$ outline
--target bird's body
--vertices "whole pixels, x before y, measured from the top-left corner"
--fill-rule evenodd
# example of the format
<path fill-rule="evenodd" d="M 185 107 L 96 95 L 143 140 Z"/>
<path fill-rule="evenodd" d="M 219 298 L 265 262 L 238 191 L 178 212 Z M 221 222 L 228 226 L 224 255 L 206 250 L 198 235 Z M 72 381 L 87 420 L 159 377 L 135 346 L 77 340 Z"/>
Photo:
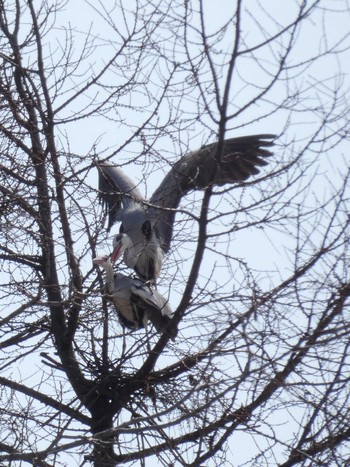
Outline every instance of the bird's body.
<path fill-rule="evenodd" d="M 155 284 L 160 272 L 164 254 L 154 231 L 152 229 L 151 238 L 138 238 L 141 236 L 132 230 L 129 230 L 129 234 L 121 233 L 117 235 L 113 238 L 113 251 L 111 257 L 113 264 L 124 251 L 124 261 L 128 267 L 133 268 L 142 281 L 150 281 L 150 283 Z M 133 241 L 131 241 L 137 237 L 137 241 Z"/>
<path fill-rule="evenodd" d="M 148 202 L 143 197 L 139 190 L 131 180 L 119 168 L 107 163 L 98 163 L 100 175 L 99 180 L 100 198 L 104 204 L 109 218 L 108 231 L 116 221 L 121 222 L 120 234 L 114 237 L 112 258 L 114 262 L 124 251 L 124 260 L 128 267 L 133 268 L 141 279 L 155 284 L 161 270 L 164 254 L 169 251 L 172 237 L 173 225 L 177 208 L 182 197 L 192 190 L 204 189 L 210 186 L 221 186 L 228 183 L 242 182 L 251 176 L 259 173 L 259 168 L 268 164 L 264 159 L 272 154 L 268 149 L 273 143 L 274 135 L 255 135 L 229 139 L 223 142 L 221 150 L 218 143 L 205 146 L 184 156 L 174 164 Z"/>
<path fill-rule="evenodd" d="M 119 273 L 114 274 L 112 264 L 107 256 L 100 256 L 93 259 L 93 263 L 105 269 L 106 273 L 106 285 L 108 297 L 113 303 L 118 314 L 120 322 L 123 326 L 133 330 L 147 328 L 148 321 L 152 322 L 158 332 L 163 332 L 171 318 L 172 312 L 170 306 L 165 298 L 146 284 L 137 279 L 125 276 Z"/>

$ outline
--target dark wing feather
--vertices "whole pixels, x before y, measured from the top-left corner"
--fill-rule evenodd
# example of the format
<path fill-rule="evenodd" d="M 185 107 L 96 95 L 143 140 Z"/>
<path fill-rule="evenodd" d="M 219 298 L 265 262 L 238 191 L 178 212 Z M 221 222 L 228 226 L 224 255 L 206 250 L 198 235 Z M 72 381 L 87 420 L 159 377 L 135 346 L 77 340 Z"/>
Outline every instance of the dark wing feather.
<path fill-rule="evenodd" d="M 144 284 L 140 285 L 133 285 L 130 289 L 132 302 L 139 308 L 144 311 L 158 332 L 162 332 L 169 322 L 170 320 L 171 309 L 165 298 L 156 291 L 151 289 Z"/>
<path fill-rule="evenodd" d="M 182 197 L 187 194 L 190 190 L 206 188 L 213 185 L 220 186 L 229 183 L 241 182 L 259 173 L 259 168 L 267 165 L 265 159 L 272 154 L 269 149 L 274 143 L 275 135 L 267 134 L 239 137 L 225 140 L 221 151 L 218 143 L 207 145 L 182 157 L 172 168 L 150 199 L 150 203 L 157 206 L 161 209 L 150 208 L 149 212 L 153 219 L 153 223 L 161 242 L 161 246 L 166 253 L 169 249 L 172 237 L 173 224 L 177 208 Z"/>
<path fill-rule="evenodd" d="M 116 310 L 120 324 L 124 327 L 130 330 L 135 331 L 133 330 L 138 330 L 144 327 L 142 321 L 142 319 L 137 316 L 132 320 L 130 320 L 120 312 L 120 310 L 116 308 Z"/>
<path fill-rule="evenodd" d="M 141 193 L 130 178 L 118 167 L 106 162 L 99 162 L 97 165 L 99 173 L 99 198 L 108 217 L 108 225 L 107 230 L 109 231 L 114 223 L 118 220 L 120 220 L 120 214 L 122 210 L 126 210 L 139 201 L 143 201 L 144 199 Z"/>
<path fill-rule="evenodd" d="M 135 305 L 132 299 L 131 289 L 135 283 L 138 284 L 143 284 L 139 281 L 131 278 L 117 272 L 114 276 L 114 291 L 109 295 L 109 299 L 114 305 L 120 322 L 122 326 L 131 330 L 137 330 L 144 327 L 143 323 L 144 311 Z"/>

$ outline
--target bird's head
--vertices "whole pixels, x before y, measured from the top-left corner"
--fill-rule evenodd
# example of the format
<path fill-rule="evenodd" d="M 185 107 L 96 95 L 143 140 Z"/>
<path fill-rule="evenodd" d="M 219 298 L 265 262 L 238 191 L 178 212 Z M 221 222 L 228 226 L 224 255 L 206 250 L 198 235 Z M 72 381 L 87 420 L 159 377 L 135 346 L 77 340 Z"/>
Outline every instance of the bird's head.
<path fill-rule="evenodd" d="M 102 267 L 108 266 L 106 265 L 110 264 L 110 260 L 108 255 L 103 255 L 95 257 L 92 261 L 94 263 L 92 264 Z"/>
<path fill-rule="evenodd" d="M 124 233 L 120 233 L 113 238 L 113 250 L 111 254 L 111 260 L 112 264 L 114 264 L 116 260 L 120 257 L 125 250 L 133 246 L 133 243 L 131 239 L 128 235 Z"/>

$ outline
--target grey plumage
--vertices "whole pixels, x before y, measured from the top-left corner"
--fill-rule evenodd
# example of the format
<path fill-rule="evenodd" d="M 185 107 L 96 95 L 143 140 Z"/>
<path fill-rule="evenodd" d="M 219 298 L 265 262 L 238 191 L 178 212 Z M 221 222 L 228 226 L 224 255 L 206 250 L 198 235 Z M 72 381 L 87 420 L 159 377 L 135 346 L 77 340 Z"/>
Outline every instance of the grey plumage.
<path fill-rule="evenodd" d="M 169 251 L 172 237 L 173 227 L 176 211 L 182 197 L 192 190 L 204 189 L 210 186 L 220 186 L 244 181 L 251 176 L 259 173 L 259 168 L 267 165 L 266 159 L 271 155 L 270 148 L 276 135 L 262 134 L 229 139 L 224 141 L 220 153 L 218 143 L 207 145 L 184 156 L 174 164 L 148 202 L 143 197 L 141 193 L 129 177 L 124 174 L 120 168 L 108 163 L 98 163 L 99 175 L 99 190 L 100 198 L 108 215 L 108 231 L 116 221 L 121 222 L 120 234 L 125 234 L 114 240 L 114 251 L 112 255 L 113 260 L 117 259 L 124 250 L 124 262 L 135 271 L 141 279 L 155 283 L 161 268 L 164 254 Z"/>
<path fill-rule="evenodd" d="M 133 330 L 147 328 L 148 320 L 152 323 L 158 332 L 163 332 L 170 320 L 172 315 L 172 311 L 170 306 L 166 299 L 158 292 L 146 284 L 137 279 L 125 276 L 119 273 L 114 274 L 112 265 L 108 256 L 99 256 L 93 259 L 93 264 L 100 266 L 106 271 L 106 286 L 109 299 L 112 301 L 118 314 L 120 322 L 123 326 Z"/>

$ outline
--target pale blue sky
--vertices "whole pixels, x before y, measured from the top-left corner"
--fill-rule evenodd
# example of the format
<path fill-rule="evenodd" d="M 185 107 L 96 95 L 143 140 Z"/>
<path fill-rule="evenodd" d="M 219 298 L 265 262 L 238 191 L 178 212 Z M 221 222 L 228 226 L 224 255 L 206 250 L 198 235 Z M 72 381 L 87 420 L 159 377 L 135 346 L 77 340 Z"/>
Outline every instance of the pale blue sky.
<path fill-rule="evenodd" d="M 276 146 L 276 155 L 263 173 L 288 160 L 305 145 L 307 140 L 316 130 L 329 110 L 335 93 L 348 93 L 350 86 L 349 72 L 350 54 L 346 49 L 350 44 L 349 30 L 350 10 L 348 1 L 344 0 L 320 2 L 328 11 L 321 10 L 308 19 L 297 37 L 290 59 L 289 80 L 284 79 L 256 105 L 252 105 L 230 123 L 227 136 L 261 133 L 281 133 L 286 129 L 280 140 L 286 147 Z M 265 229 L 255 228 L 239 231 L 212 245 L 213 249 L 226 253 L 228 237 L 231 240 L 229 254 L 245 261 L 253 269 L 262 289 L 267 289 L 289 274 L 293 265 L 293 257 L 290 250 L 295 247 L 295 226 L 282 224 Z M 91 154 L 93 148 L 102 157 L 106 157 L 126 141 L 133 131 L 147 117 L 148 103 L 143 89 L 139 94 L 126 95 L 123 102 L 132 108 L 121 107 L 111 109 L 109 114 L 114 120 L 102 117 L 88 118 L 59 127 L 62 148 L 82 156 Z M 60 25 L 71 23 L 76 30 L 73 53 L 78 57 L 88 30 L 98 38 L 99 47 L 88 58 L 83 68 L 87 76 L 90 72 L 89 65 L 98 67 L 109 60 L 115 50 L 105 41 L 120 40 L 120 34 L 125 34 L 125 25 L 117 23 L 123 19 L 117 11 L 109 15 L 118 27 L 118 31 L 113 31 L 84 0 L 73 0 L 66 5 L 64 14 L 58 13 L 56 28 L 50 32 L 50 44 L 53 62 L 64 42 Z M 243 2 L 242 47 L 251 47 L 279 28 L 277 24 L 287 25 L 295 15 L 299 2 L 292 0 L 268 0 L 260 1 Z M 318 158 L 319 163 L 313 170 L 313 179 L 306 178 L 301 180 L 307 202 L 311 207 L 325 198 L 332 188 L 328 179 L 338 186 L 343 172 L 348 163 L 348 139 L 332 149 L 337 136 L 329 138 L 330 151 L 318 155 L 316 142 L 312 151 L 305 154 L 305 162 Z M 243 57 L 238 65 L 239 74 L 234 76 L 230 112 L 236 112 L 257 92 L 258 86 L 264 87 L 271 77 L 269 73 L 276 69 L 280 47 L 286 47 L 287 38 L 277 39 L 277 46 L 261 51 L 261 64 Z M 156 141 L 155 149 L 167 159 L 176 161 L 187 147 L 195 148 L 205 142 L 214 140 L 218 129 L 209 116 L 202 115 L 203 121 L 195 123 L 172 138 L 164 136 Z M 214 289 L 222 283 L 228 283 L 228 291 L 241 280 L 239 268 L 233 260 L 229 269 L 223 256 L 208 250 L 202 269 L 200 283 L 205 283 L 215 262 L 218 270 L 208 286 Z M 152 193 L 168 169 L 165 163 L 155 171 L 153 164 L 158 158 L 148 157 L 145 164 L 133 163 L 124 167 L 125 172 L 141 184 L 140 188 L 147 194 Z M 228 19 L 232 11 L 233 0 L 204 1 L 207 32 L 213 32 Z M 187 76 L 184 70 L 179 82 L 188 92 L 183 100 L 178 95 L 168 99 L 182 118 L 197 112 L 197 92 L 186 85 Z M 232 454 L 231 465 L 238 467 L 251 458 L 255 446 L 249 436 L 242 433 L 229 442 Z M 162 90 L 162 72 L 167 73 L 163 61 L 154 68 L 155 57 L 145 61 L 144 73 L 151 76 L 148 91 L 156 97 Z M 349 132 L 348 99 L 339 99 L 338 114 L 344 113 L 339 120 L 334 120 L 327 125 L 326 132 L 330 136 L 344 126 Z M 117 163 L 127 163 L 141 152 L 143 146 L 138 139 L 111 160 Z M 223 212 L 235 211 L 235 190 L 212 200 L 213 206 Z M 165 271 L 173 272 L 173 261 L 190 256 L 194 246 L 188 243 L 179 246 L 171 255 L 165 265 Z M 219 62 L 232 48 L 232 28 L 217 45 L 218 54 L 214 58 Z M 93 96 L 93 92 L 88 96 L 78 100 L 62 112 L 62 118 L 80 111 Z M 294 104 L 290 98 L 283 107 L 269 116 L 270 111 L 289 95 L 302 89 L 303 99 Z M 339 55 L 329 55 L 312 64 L 307 63 L 309 59 L 322 53 L 325 46 L 345 51 Z M 184 288 L 179 284 L 169 294 L 174 309 Z M 166 121 L 169 109 L 165 102 L 159 111 L 159 121 Z M 110 238 L 102 237 L 100 253 L 110 250 Z M 190 195 L 182 204 L 183 208 L 192 209 L 192 201 L 199 197 Z M 165 286 L 160 283 L 161 292 L 166 296 L 169 292 L 169 277 L 165 277 Z M 181 273 L 185 278 L 191 263 L 190 259 L 181 266 Z M 96 171 L 91 171 L 88 180 L 97 189 Z M 212 234 L 223 228 L 219 222 L 210 226 Z M 87 271 L 91 266 L 91 258 L 87 254 L 83 266 Z M 21 376 L 32 375 L 33 368 L 20 369 Z M 310 228 L 310 234 L 316 245 L 320 235 Z M 288 413 L 282 422 L 281 434 L 290 420 Z M 173 31 L 159 29 L 159 39 Z M 133 106 L 141 103 L 145 112 L 132 110 Z M 135 2 L 125 1 L 124 5 L 132 11 Z M 170 17 L 182 10 L 169 10 L 169 29 L 171 25 Z M 108 73 L 106 80 L 117 80 L 119 76 Z M 72 87 L 82 78 L 71 76 Z M 224 217 L 225 227 L 236 220 Z M 160 41 L 160 48 L 166 49 L 167 43 Z M 183 224 L 175 233 L 181 237 Z M 155 465 L 153 460 L 147 460 L 145 465 Z M 317 216 L 310 217 L 310 222 L 316 222 Z M 193 225 L 184 224 L 190 231 Z M 238 444 L 245 448 L 236 450 Z M 108 6 L 115 2 L 103 2 Z M 169 3 L 163 2 L 162 9 Z M 153 136 L 150 130 L 147 135 Z"/>

